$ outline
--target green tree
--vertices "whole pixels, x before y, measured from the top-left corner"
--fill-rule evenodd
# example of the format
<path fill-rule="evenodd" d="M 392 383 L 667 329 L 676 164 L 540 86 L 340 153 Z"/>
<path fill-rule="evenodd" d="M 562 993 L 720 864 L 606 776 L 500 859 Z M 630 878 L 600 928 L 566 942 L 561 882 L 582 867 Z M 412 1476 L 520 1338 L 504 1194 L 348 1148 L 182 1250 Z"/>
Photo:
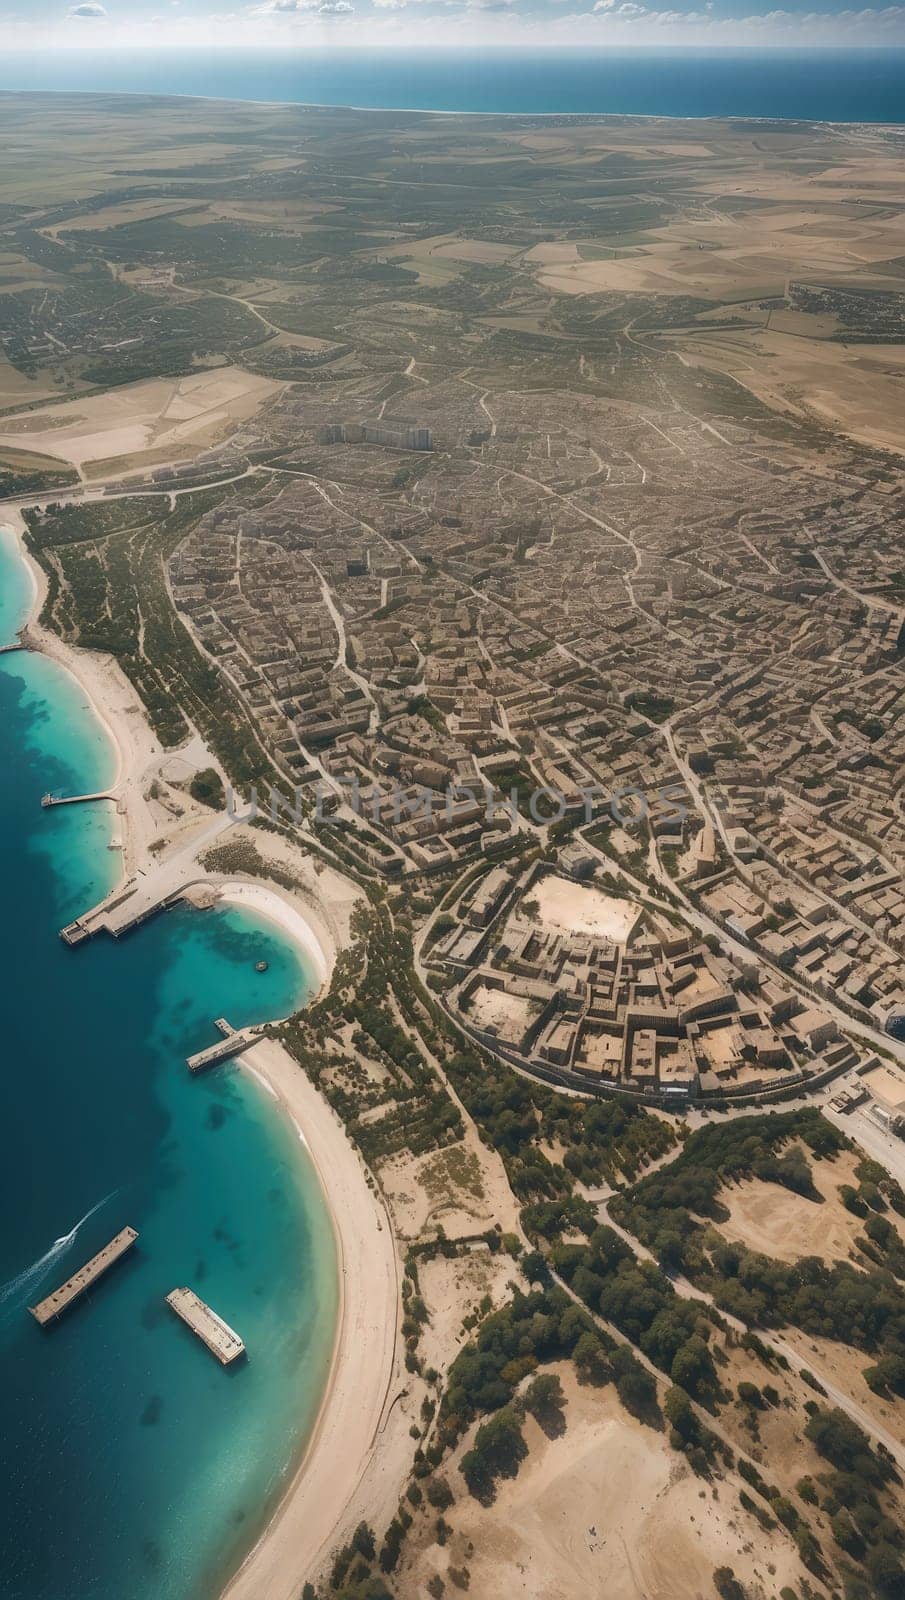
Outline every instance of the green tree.
<path fill-rule="evenodd" d="M 736 1577 L 732 1569 L 726 1566 L 715 1569 L 713 1576 L 714 1586 L 722 1600 L 746 1600 L 746 1592 L 743 1586 Z"/>
<path fill-rule="evenodd" d="M 562 1426 L 565 1398 L 561 1382 L 556 1374 L 539 1374 L 531 1382 L 526 1389 L 523 1402 L 526 1410 L 547 1430 L 554 1426 Z"/>
<path fill-rule="evenodd" d="M 697 1335 L 693 1335 L 678 1351 L 672 1364 L 670 1375 L 674 1384 L 679 1385 L 694 1397 L 709 1390 L 716 1384 L 716 1373 L 712 1356 L 706 1342 Z"/>
<path fill-rule="evenodd" d="M 488 1498 L 491 1494 L 495 1480 L 499 1477 L 515 1477 L 527 1451 L 518 1415 L 510 1405 L 500 1410 L 477 1430 L 473 1447 L 462 1457 L 461 1470 L 469 1490 L 477 1498 Z"/>
<path fill-rule="evenodd" d="M 588 1330 L 580 1336 L 573 1350 L 573 1361 L 580 1380 L 602 1386 L 613 1375 L 603 1344 L 594 1330 Z"/>

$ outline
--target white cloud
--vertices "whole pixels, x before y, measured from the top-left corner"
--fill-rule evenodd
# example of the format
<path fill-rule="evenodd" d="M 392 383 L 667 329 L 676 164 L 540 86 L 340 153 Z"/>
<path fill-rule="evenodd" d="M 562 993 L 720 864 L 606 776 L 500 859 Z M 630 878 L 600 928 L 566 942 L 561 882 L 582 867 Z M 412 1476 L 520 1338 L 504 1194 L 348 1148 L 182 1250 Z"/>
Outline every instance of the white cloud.
<path fill-rule="evenodd" d="M 777 8 L 740 17 L 721 17 L 714 14 L 713 0 L 707 0 L 704 9 L 683 11 L 653 8 L 631 0 L 594 0 L 592 10 L 573 14 L 562 20 L 576 26 L 596 15 L 608 24 L 625 25 L 633 31 L 640 25 L 649 39 L 649 28 L 665 30 L 674 28 L 704 42 L 749 41 L 765 33 L 781 38 L 823 42 L 834 33 L 840 38 L 865 28 L 900 31 L 905 21 L 905 7 L 897 5 L 880 9 L 846 10 L 831 14 L 813 12 L 799 13 Z"/>
<path fill-rule="evenodd" d="M 305 17 L 344 17 L 354 14 L 355 6 L 348 0 L 263 0 L 263 2 L 251 9 L 250 16 L 275 19 L 288 16 Z"/>
<path fill-rule="evenodd" d="M 905 45 L 905 1 L 806 0 L 801 12 L 790 9 L 796 0 L 695 0 L 465 0 L 180 0 L 133 0 L 130 6 L 105 0 L 0 0 L 4 47 L 19 48 L 53 47 L 80 52 L 97 49 L 100 34 L 106 47 L 292 47 L 319 36 L 338 48 L 349 46 L 461 47 L 464 22 L 473 46 L 601 48 L 615 46 L 710 46 L 762 48 L 766 44 L 797 46 Z M 45 3 L 56 9 L 57 21 L 48 21 Z M 847 9 L 837 12 L 824 8 L 837 3 Z"/>

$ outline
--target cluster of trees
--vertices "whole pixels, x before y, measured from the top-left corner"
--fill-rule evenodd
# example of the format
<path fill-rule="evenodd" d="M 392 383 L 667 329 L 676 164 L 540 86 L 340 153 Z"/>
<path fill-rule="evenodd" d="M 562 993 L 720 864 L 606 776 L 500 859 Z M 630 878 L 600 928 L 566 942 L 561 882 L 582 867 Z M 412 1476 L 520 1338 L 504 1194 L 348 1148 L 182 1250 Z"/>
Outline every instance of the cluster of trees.
<path fill-rule="evenodd" d="M 478 1428 L 472 1448 L 462 1456 L 461 1471 L 470 1492 L 477 1498 L 487 1503 L 492 1499 L 498 1477 L 516 1477 L 521 1462 L 528 1453 L 522 1430 L 522 1417 L 517 1406 L 507 1405 L 495 1412 L 490 1419 Z"/>
<path fill-rule="evenodd" d="M 779 1524 L 787 1530 L 794 1540 L 803 1564 L 825 1581 L 828 1577 L 826 1564 L 819 1544 L 806 1517 L 778 1487 L 765 1480 L 757 1466 L 745 1457 L 740 1457 L 737 1464 L 740 1476 L 750 1485 L 758 1499 L 754 1498 L 745 1491 L 740 1492 L 741 1505 L 754 1516 L 766 1531 L 771 1532 Z M 807 1505 L 817 1503 L 804 1492 L 801 1497 Z"/>
<path fill-rule="evenodd" d="M 879 1215 L 869 1216 L 865 1226 L 864 1237 L 858 1243 L 861 1250 L 876 1266 L 885 1268 L 893 1273 L 899 1280 L 905 1279 L 905 1244 L 897 1228 L 886 1217 Z"/>
<path fill-rule="evenodd" d="M 564 1193 L 554 1199 L 534 1202 L 523 1207 L 521 1215 L 522 1224 L 529 1237 L 536 1240 L 540 1238 L 553 1241 L 561 1237 L 563 1233 L 581 1232 L 589 1236 L 597 1226 L 596 1211 L 592 1204 L 580 1196 Z"/>
<path fill-rule="evenodd" d="M 872 1354 L 905 1358 L 905 1291 L 893 1274 L 883 1269 L 861 1271 L 844 1262 L 828 1266 L 816 1257 L 804 1258 L 790 1265 L 735 1245 L 723 1242 L 713 1246 L 705 1279 L 719 1306 L 752 1326 L 776 1327 L 791 1324 L 812 1335 L 843 1341 Z"/>
<path fill-rule="evenodd" d="M 243 874 L 268 878 L 288 889 L 300 887 L 302 882 L 297 876 L 269 859 L 265 860 L 252 842 L 246 838 L 210 847 L 201 858 L 201 863 L 210 871 L 228 874 Z"/>
<path fill-rule="evenodd" d="M 570 1195 L 576 1180 L 591 1185 L 606 1181 L 618 1183 L 634 1177 L 642 1165 L 667 1151 L 675 1141 L 673 1128 L 633 1102 L 617 1098 L 590 1102 L 566 1096 L 540 1083 L 516 1076 L 482 1049 L 456 1048 L 446 1067 L 471 1115 L 504 1160 L 511 1185 L 520 1200 L 560 1202 Z M 562 1166 L 550 1160 L 542 1146 L 554 1144 L 564 1148 Z M 547 1230 L 538 1222 L 537 1232 Z"/>
<path fill-rule="evenodd" d="M 694 1397 L 709 1399 L 718 1390 L 718 1380 L 709 1342 L 712 1326 L 699 1303 L 681 1300 L 661 1271 L 650 1262 L 638 1262 L 631 1250 L 610 1227 L 597 1227 L 585 1244 L 560 1244 L 552 1248 L 550 1262 L 576 1293 L 595 1311 L 614 1326 L 677 1384 Z"/>
<path fill-rule="evenodd" d="M 486 1503 L 492 1501 L 498 1478 L 516 1476 L 527 1451 L 522 1426 L 525 1415 L 532 1414 L 549 1435 L 561 1432 L 564 1425 L 564 1396 L 560 1379 L 553 1373 L 542 1373 L 535 1376 L 516 1401 L 499 1409 L 477 1430 L 472 1447 L 461 1457 L 461 1471 L 471 1494 Z"/>
<path fill-rule="evenodd" d="M 542 1137 L 565 1146 L 563 1164 L 573 1177 L 588 1185 L 634 1180 L 646 1163 L 664 1154 L 676 1144 L 676 1136 L 672 1125 L 654 1116 L 627 1098 L 610 1098 L 587 1102 L 548 1090 L 539 1103 Z"/>
<path fill-rule="evenodd" d="M 595 1331 L 591 1319 L 557 1286 L 516 1294 L 506 1306 L 485 1320 L 475 1338 L 457 1357 L 450 1370 L 435 1441 L 437 1457 L 454 1444 L 474 1419 L 512 1404 L 519 1385 L 540 1364 L 571 1356 L 583 1334 Z"/>
<path fill-rule="evenodd" d="M 840 1197 L 847 1208 L 856 1216 L 867 1218 L 872 1213 L 882 1213 L 891 1208 L 901 1216 L 905 1216 L 905 1192 L 894 1178 L 877 1161 L 865 1156 L 859 1161 L 854 1174 L 858 1181 L 857 1187 L 850 1184 L 842 1185 L 839 1190 Z"/>
<path fill-rule="evenodd" d="M 79 480 L 76 472 L 65 467 L 37 469 L 21 464 L 16 465 L 0 460 L 0 500 L 21 496 L 34 495 L 76 485 Z"/>
<path fill-rule="evenodd" d="M 832 1469 L 819 1477 L 819 1502 L 830 1519 L 834 1541 L 856 1565 L 846 1573 L 846 1595 L 849 1600 L 901 1600 L 905 1593 L 905 1534 L 894 1504 L 886 1493 L 891 1484 L 900 1482 L 894 1463 L 880 1445 L 875 1452 L 860 1427 L 839 1409 L 826 1410 L 812 1403 L 805 1434 Z"/>
<path fill-rule="evenodd" d="M 879 1361 L 865 1370 L 863 1375 L 869 1387 L 876 1393 L 886 1396 L 893 1394 L 905 1399 L 905 1356 L 890 1353 L 881 1357 Z"/>
<path fill-rule="evenodd" d="M 144 496 L 138 497 L 125 496 L 113 499 L 69 504 L 52 503 L 44 509 L 26 509 L 24 515 L 34 549 L 50 548 L 71 543 L 94 542 L 109 535 L 146 526 L 150 520 L 166 515 L 168 508 L 167 496 Z"/>
<path fill-rule="evenodd" d="M 404 1149 L 416 1154 L 443 1147 L 463 1137 L 462 1117 L 435 1071 L 400 1020 L 399 1015 L 442 1053 L 443 1041 L 434 1031 L 433 1017 L 415 993 L 410 935 L 394 922 L 378 890 L 371 891 L 371 903 L 357 920 L 355 950 L 340 958 L 330 991 L 311 1011 L 291 1020 L 281 1031 L 288 1047 L 335 1107 L 369 1161 L 382 1160 Z M 328 1028 L 337 1029 L 350 1020 L 356 1027 L 354 1042 L 360 1053 L 388 1070 L 379 1088 L 363 1077 L 356 1061 L 347 1061 L 347 1077 L 354 1087 L 346 1087 L 333 1075 L 323 1079 L 324 1053 L 316 1047 Z M 365 1121 L 362 1116 L 377 1099 L 392 1102 L 382 1117 Z"/>
<path fill-rule="evenodd" d="M 99 507 L 95 539 L 87 537 L 92 508 L 80 508 L 85 540 L 74 541 L 72 516 L 56 514 L 32 525 L 30 540 L 35 555 L 56 576 L 47 555 L 52 551 L 67 582 L 58 602 L 59 618 L 73 642 L 114 655 L 133 682 L 146 707 L 149 718 L 163 745 L 171 747 L 187 738 L 189 716 L 238 787 L 278 784 L 278 775 L 257 738 L 249 718 L 221 673 L 201 655 L 172 605 L 164 578 L 164 564 L 193 522 L 233 490 L 211 489 L 180 496 L 175 509 L 162 517 L 145 501 L 143 523 L 137 502 L 120 504 L 120 531 L 111 531 L 109 507 Z"/>
<path fill-rule="evenodd" d="M 190 782 L 189 788 L 191 796 L 198 802 L 216 810 L 222 810 L 225 805 L 225 790 L 219 774 L 214 768 L 204 768 L 195 773 Z"/>
<path fill-rule="evenodd" d="M 11 330 L 9 356 L 20 370 L 32 373 L 40 367 L 61 369 L 66 376 L 76 375 L 85 383 L 105 387 L 162 375 L 189 373 L 196 369 L 196 357 L 226 354 L 265 342 L 269 332 L 245 306 L 220 296 L 203 294 L 174 303 L 172 299 L 141 290 L 113 275 L 97 245 L 104 233 L 70 232 L 53 241 L 32 229 L 17 229 L 16 242 L 22 254 L 67 279 L 47 292 L 43 287 L 2 298 L 11 304 L 4 325 Z M 42 336 L 48 326 L 66 329 L 69 350 L 63 365 L 58 342 L 51 349 Z M 128 228 L 110 230 L 111 241 L 132 230 Z M 154 237 L 154 226 L 147 224 L 144 238 Z M 158 217 L 162 230 L 168 224 Z M 120 259 L 130 260 L 128 250 Z"/>
<path fill-rule="evenodd" d="M 710 1474 L 718 1454 L 731 1466 L 731 1451 L 702 1422 L 693 1407 L 687 1391 L 679 1385 L 671 1385 L 664 1398 L 663 1411 L 670 1428 L 670 1441 L 672 1448 L 685 1454 L 692 1469 L 700 1476 L 705 1477 Z"/>
<path fill-rule="evenodd" d="M 780 1150 L 793 1137 L 803 1142 L 818 1160 L 833 1156 L 849 1142 L 813 1108 L 800 1111 L 743 1118 L 695 1132 L 670 1168 L 643 1178 L 630 1195 L 617 1198 L 612 1212 L 653 1250 L 664 1268 L 683 1271 L 713 1295 L 718 1305 L 752 1326 L 793 1325 L 812 1335 L 843 1340 L 878 1357 L 870 1379 L 879 1390 L 905 1391 L 905 1290 L 896 1275 L 905 1263 L 897 1229 L 880 1213 L 888 1203 L 905 1208 L 901 1189 L 873 1162 L 862 1162 L 857 1171 L 862 1183 L 858 1192 L 849 1186 L 848 1203 L 869 1216 L 863 1246 L 866 1271 L 841 1262 L 830 1267 L 814 1256 L 789 1265 L 726 1240 L 712 1228 L 701 1225 L 701 1217 L 718 1222 L 723 1214 L 719 1192 L 726 1181 L 749 1175 L 780 1182 L 802 1194 L 814 1193 L 810 1165 L 798 1150 Z"/>
<path fill-rule="evenodd" d="M 527 1410 L 552 1432 L 561 1424 L 563 1397 L 559 1380 L 548 1372 L 532 1376 L 539 1364 L 571 1358 L 581 1380 L 598 1385 L 613 1382 L 622 1403 L 635 1415 L 652 1422 L 658 1418 L 656 1382 L 630 1349 L 608 1336 L 558 1286 L 518 1294 L 504 1307 L 484 1321 L 475 1339 L 459 1354 L 450 1371 L 435 1437 L 427 1457 L 436 1466 L 445 1450 L 453 1446 L 471 1422 L 490 1411 L 493 1424 L 483 1424 L 461 1466 L 467 1482 L 479 1495 L 488 1492 L 496 1478 L 516 1469 L 523 1453 L 516 1433 Z M 520 1396 L 517 1391 L 529 1376 L 531 1381 Z"/>
<path fill-rule="evenodd" d="M 719 1196 L 725 1183 L 753 1175 L 809 1196 L 815 1193 L 810 1163 L 798 1149 L 782 1150 L 794 1138 L 806 1144 L 816 1159 L 831 1158 L 848 1144 L 844 1136 L 810 1107 L 799 1111 L 753 1115 L 697 1130 L 687 1141 L 680 1155 L 665 1169 L 641 1179 L 629 1196 L 620 1197 L 613 1203 L 613 1215 L 647 1244 L 667 1271 L 683 1270 L 693 1277 L 705 1270 L 705 1232 L 699 1219 L 721 1220 L 727 1214 Z"/>
<path fill-rule="evenodd" d="M 357 1527 L 351 1539 L 334 1557 L 328 1584 L 329 1593 L 338 1600 L 395 1600 L 380 1573 L 374 1570 L 376 1543 L 374 1531 L 363 1521 Z M 319 1600 L 313 1584 L 306 1582 L 302 1590 L 301 1600 Z"/>

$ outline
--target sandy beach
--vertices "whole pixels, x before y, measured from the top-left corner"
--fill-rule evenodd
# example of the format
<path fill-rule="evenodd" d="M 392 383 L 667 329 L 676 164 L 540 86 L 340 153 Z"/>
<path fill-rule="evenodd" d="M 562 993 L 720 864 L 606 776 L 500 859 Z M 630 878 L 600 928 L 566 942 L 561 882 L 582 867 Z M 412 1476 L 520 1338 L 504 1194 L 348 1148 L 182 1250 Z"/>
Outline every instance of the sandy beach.
<path fill-rule="evenodd" d="M 285 892 L 280 893 L 276 888 L 236 879 L 227 881 L 220 892 L 219 901 L 243 907 L 276 924 L 304 953 L 316 977 L 318 990 L 328 983 L 334 954 L 331 944 L 325 942 L 323 931 L 312 926 L 311 920 L 300 912 L 291 895 Z"/>
<path fill-rule="evenodd" d="M 319 1176 L 334 1230 L 339 1277 L 337 1328 L 330 1373 L 315 1428 L 267 1528 L 223 1592 L 231 1600 L 296 1600 L 304 1582 L 318 1575 L 331 1553 L 364 1520 L 387 1523 L 395 1510 L 410 1451 L 409 1420 L 395 1403 L 406 1383 L 398 1336 L 399 1300 L 397 1253 L 388 1214 L 341 1122 L 282 1045 L 263 1039 L 239 1060 L 290 1118 Z M 37 622 L 47 589 L 45 574 L 25 548 L 22 516 L 13 506 L 3 510 L 0 523 L 13 529 L 33 583 L 33 614 L 22 634 L 30 647 L 48 655 L 74 677 L 108 733 L 116 753 L 115 790 L 125 881 L 159 881 L 167 893 L 189 882 L 211 892 L 207 903 L 234 903 L 272 921 L 299 947 L 321 990 L 329 981 L 336 955 L 349 936 L 349 919 L 359 891 L 332 869 L 315 862 L 289 840 L 264 835 L 256 842 L 266 864 L 292 869 L 297 889 L 271 881 L 206 871 L 197 858 L 224 836 L 247 837 L 251 831 L 222 814 L 195 809 L 173 826 L 162 854 L 149 848 L 160 835 L 160 817 L 148 800 L 149 785 L 180 753 L 162 750 L 132 684 L 112 658 L 71 647 Z"/>
<path fill-rule="evenodd" d="M 122 820 L 116 832 L 122 848 L 125 877 L 145 863 L 155 828 L 141 797 L 146 773 L 162 756 L 161 746 L 150 726 L 133 687 L 115 661 L 98 653 L 74 649 L 41 625 L 38 619 L 47 593 L 47 576 L 29 552 L 25 543 L 26 526 L 19 510 L 8 506 L 0 512 L 2 524 L 12 529 L 33 584 L 33 611 L 21 634 L 28 645 L 55 661 L 79 684 L 92 710 L 105 729 L 115 754 L 116 765 L 110 788 L 117 793 L 117 808 Z"/>
<path fill-rule="evenodd" d="M 224 1592 L 225 1600 L 297 1600 L 303 1581 L 317 1575 L 331 1553 L 364 1520 L 378 1525 L 392 1517 L 411 1445 L 407 1432 L 408 1421 L 394 1405 L 405 1384 L 397 1332 L 399 1299 L 396 1253 L 388 1214 L 369 1187 L 366 1172 L 338 1118 L 278 1041 L 264 1040 L 241 1058 L 276 1096 L 294 1122 L 318 1172 L 333 1221 L 340 1272 L 340 1313 L 330 1376 L 316 1425 L 296 1474 L 266 1530 Z"/>

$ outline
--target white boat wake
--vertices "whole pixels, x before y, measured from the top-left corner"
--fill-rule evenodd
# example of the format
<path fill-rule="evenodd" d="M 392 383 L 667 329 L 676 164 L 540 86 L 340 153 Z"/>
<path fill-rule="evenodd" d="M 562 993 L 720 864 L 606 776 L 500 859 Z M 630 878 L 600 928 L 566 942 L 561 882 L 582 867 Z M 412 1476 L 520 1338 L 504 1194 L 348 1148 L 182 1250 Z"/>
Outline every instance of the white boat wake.
<path fill-rule="evenodd" d="M 26 1300 L 31 1292 L 52 1265 L 61 1258 L 76 1238 L 83 1225 L 120 1191 L 116 1189 L 95 1204 L 75 1225 L 69 1232 L 56 1239 L 44 1255 L 0 1287 L 0 1307 L 5 1307 L 11 1300 L 16 1300 L 24 1290 Z"/>

